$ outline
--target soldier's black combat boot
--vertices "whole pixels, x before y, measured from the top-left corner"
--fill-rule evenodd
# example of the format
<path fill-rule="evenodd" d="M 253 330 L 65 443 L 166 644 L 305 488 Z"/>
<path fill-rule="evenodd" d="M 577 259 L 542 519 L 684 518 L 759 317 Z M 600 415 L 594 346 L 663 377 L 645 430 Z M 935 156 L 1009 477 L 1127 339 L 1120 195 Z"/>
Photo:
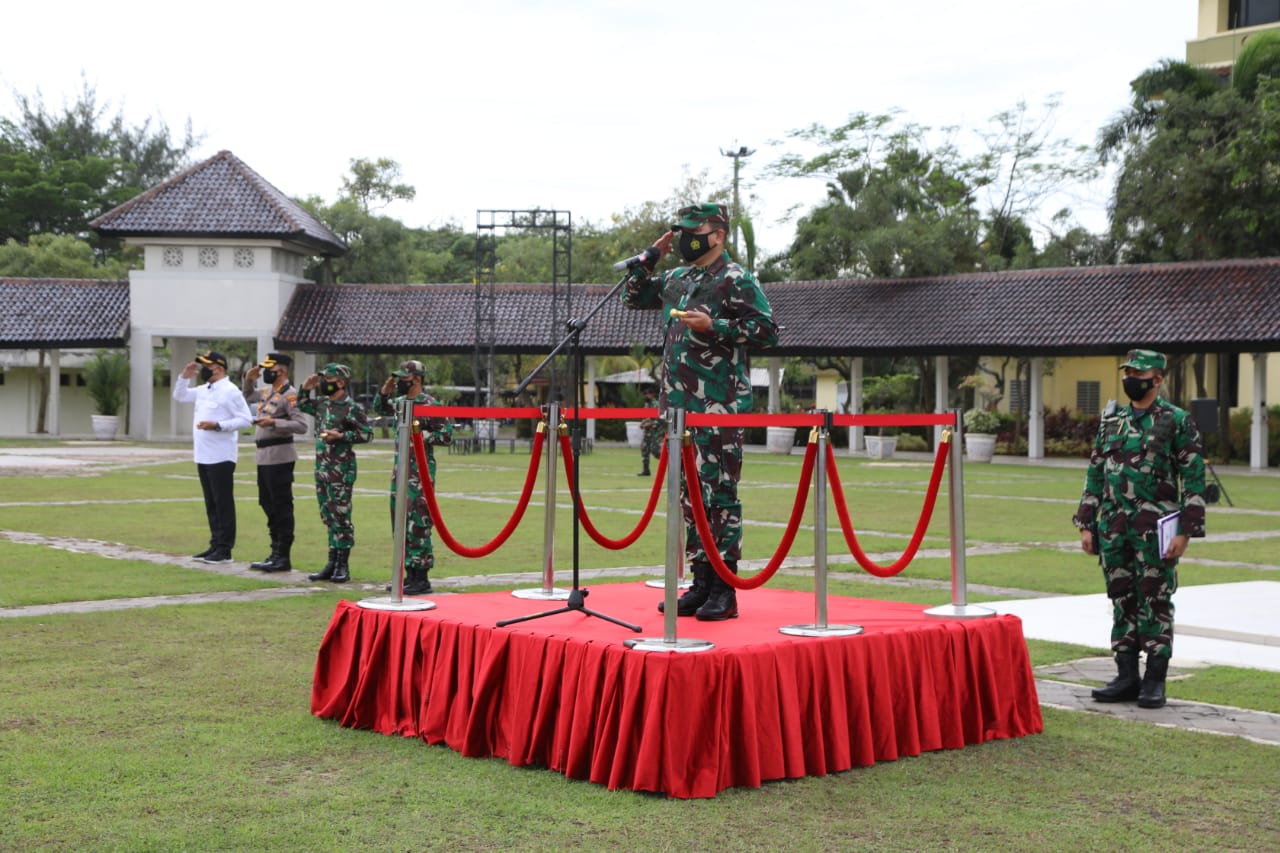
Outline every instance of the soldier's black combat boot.
<path fill-rule="evenodd" d="M 335 568 L 337 549 L 331 547 L 328 552 L 328 560 L 324 567 L 318 572 L 307 575 L 310 581 L 327 581 L 332 578 Z"/>
<path fill-rule="evenodd" d="M 272 537 L 271 548 L 269 556 L 260 561 L 252 562 L 249 567 L 254 570 L 265 571 L 277 560 L 278 554 L 278 542 Z"/>
<path fill-rule="evenodd" d="M 649 464 L 649 456 L 645 455 L 642 466 L 642 471 L 637 474 L 637 476 L 651 476 Z"/>
<path fill-rule="evenodd" d="M 427 576 L 427 570 L 416 567 L 406 568 L 406 578 L 402 594 L 412 596 L 425 595 L 432 593 L 432 586 Z"/>
<path fill-rule="evenodd" d="M 1093 699 L 1100 702 L 1113 702 L 1132 701 L 1139 698 L 1139 694 L 1142 683 L 1139 676 L 1139 652 L 1116 652 L 1115 659 L 1118 670 L 1118 676 L 1103 687 L 1092 690 Z"/>
<path fill-rule="evenodd" d="M 679 597 L 677 604 L 677 616 L 693 616 L 697 611 L 707 600 L 710 590 L 710 576 L 713 572 L 709 564 L 701 561 L 696 561 L 690 565 L 694 583 Z M 658 612 L 665 612 L 665 600 L 658 603 Z"/>
<path fill-rule="evenodd" d="M 706 602 L 696 610 L 695 617 L 701 621 L 720 621 L 735 618 L 739 615 L 736 600 L 736 590 L 722 579 L 716 571 L 709 567 L 710 575 L 710 591 Z M 737 566 L 736 561 L 725 561 L 727 566 L 733 573 L 737 575 Z"/>
<path fill-rule="evenodd" d="M 1166 704 L 1165 687 L 1169 658 L 1165 657 L 1153 657 L 1148 654 L 1146 667 L 1137 701 L 1138 706 L 1145 709 L 1153 709 L 1162 707 Z"/>
<path fill-rule="evenodd" d="M 345 583 L 350 580 L 349 567 L 349 563 L 350 549 L 335 549 L 335 556 L 334 567 L 332 575 L 329 579 L 332 583 Z"/>
<path fill-rule="evenodd" d="M 260 570 L 268 573 L 279 572 L 287 572 L 292 570 L 290 558 L 291 547 L 291 543 L 279 543 L 271 558 L 264 564 Z"/>

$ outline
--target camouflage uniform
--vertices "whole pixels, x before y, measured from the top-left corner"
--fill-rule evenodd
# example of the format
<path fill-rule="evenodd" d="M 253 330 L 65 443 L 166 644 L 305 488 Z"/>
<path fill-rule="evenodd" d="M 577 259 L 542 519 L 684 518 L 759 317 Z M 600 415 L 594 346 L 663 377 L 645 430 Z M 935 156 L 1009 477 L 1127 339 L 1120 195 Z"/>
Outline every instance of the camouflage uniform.
<path fill-rule="evenodd" d="M 722 252 L 706 266 L 681 266 L 656 276 L 644 265 L 633 266 L 621 294 L 622 304 L 632 309 L 662 309 L 664 349 L 659 408 L 678 407 L 690 412 L 735 413 L 750 411 L 752 398 L 748 349 L 776 345 L 779 334 L 767 298 L 752 275 Z M 715 546 L 732 569 L 741 556 L 742 516 L 737 486 L 741 471 L 743 435 L 741 428 L 691 428 L 699 480 Z M 695 571 L 710 565 L 695 526 L 687 493 L 682 485 L 681 501 L 686 529 L 686 559 Z M 720 205 L 704 204 L 680 211 L 681 220 L 672 230 L 693 229 L 707 223 L 728 225 Z M 679 319 L 670 316 L 670 309 L 706 311 L 713 320 L 709 333 L 696 332 Z M 708 577 L 714 585 L 719 579 L 712 573 Z"/>
<path fill-rule="evenodd" d="M 302 390 L 298 410 L 315 417 L 315 470 L 316 492 L 321 518 L 328 531 L 328 543 L 331 550 L 348 552 L 354 547 L 354 528 L 352 520 L 352 493 L 357 474 L 357 461 L 353 445 L 371 441 L 373 431 L 364 408 L 348 394 L 339 399 L 323 396 L 313 399 L 311 390 Z M 329 364 L 319 373 L 323 379 L 350 378 L 345 365 Z M 329 443 L 319 437 L 326 429 L 343 433 L 342 440 Z"/>
<path fill-rule="evenodd" d="M 408 461 L 407 506 L 405 541 L 404 569 L 406 577 L 426 580 L 426 573 L 434 567 L 434 555 L 431 534 L 433 524 L 423 490 L 415 455 L 411 454 Z M 433 446 L 450 444 L 452 439 L 452 425 L 443 419 L 418 417 L 416 421 L 423 437 L 429 475 L 435 483 L 436 464 Z M 380 390 L 373 400 L 373 410 L 380 415 L 395 415 L 402 400 L 407 399 L 403 396 L 385 397 Z M 391 522 L 394 532 L 398 470 L 399 424 L 397 424 L 396 446 L 397 454 L 393 464 L 390 491 Z M 403 378 L 411 372 L 422 377 L 425 371 L 419 361 L 409 361 L 392 375 Z M 433 397 L 424 392 L 413 398 L 413 405 L 440 405 Z"/>
<path fill-rule="evenodd" d="M 656 418 L 647 418 L 641 422 L 642 438 L 641 442 L 642 470 L 638 476 L 646 476 L 650 474 L 649 458 L 660 459 L 665 432 L 663 420 Z M 652 392 L 646 390 L 646 406 L 653 406 Z"/>
<path fill-rule="evenodd" d="M 1157 520 L 1179 511 L 1178 534 L 1203 538 L 1205 519 L 1205 470 L 1199 430 L 1187 412 L 1157 397 L 1147 410 L 1108 403 L 1093 445 L 1081 500 L 1073 522 L 1080 530 L 1096 530 L 1096 546 L 1113 612 L 1111 644 L 1121 671 L 1117 689 L 1093 691 L 1101 702 L 1137 698 L 1144 707 L 1163 706 L 1163 676 L 1172 653 L 1174 614 L 1173 595 L 1177 588 L 1177 559 L 1164 559 L 1159 545 Z M 1139 651 L 1146 651 L 1149 676 L 1155 662 L 1159 671 L 1159 704 L 1145 704 L 1134 683 Z M 1134 350 L 1125 366 L 1141 369 L 1156 365 L 1163 372 L 1164 356 L 1147 350 Z M 1144 678 L 1142 688 L 1145 696 L 1150 678 Z"/>

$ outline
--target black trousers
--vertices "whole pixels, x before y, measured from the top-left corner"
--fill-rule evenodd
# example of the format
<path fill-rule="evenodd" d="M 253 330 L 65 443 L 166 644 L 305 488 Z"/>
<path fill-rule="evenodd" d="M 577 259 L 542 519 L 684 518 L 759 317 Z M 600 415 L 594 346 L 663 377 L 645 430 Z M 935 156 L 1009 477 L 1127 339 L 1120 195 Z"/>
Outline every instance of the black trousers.
<path fill-rule="evenodd" d="M 236 465 L 234 461 L 197 465 L 199 477 L 202 488 L 210 532 L 210 545 L 212 549 L 230 552 L 234 547 L 236 539 L 236 516 L 233 492 L 233 478 Z"/>
<path fill-rule="evenodd" d="M 295 523 L 292 487 L 294 476 L 295 462 L 289 462 L 257 466 L 257 480 L 259 503 L 267 519 L 267 525 L 273 547 L 277 545 L 289 546 L 293 543 Z"/>

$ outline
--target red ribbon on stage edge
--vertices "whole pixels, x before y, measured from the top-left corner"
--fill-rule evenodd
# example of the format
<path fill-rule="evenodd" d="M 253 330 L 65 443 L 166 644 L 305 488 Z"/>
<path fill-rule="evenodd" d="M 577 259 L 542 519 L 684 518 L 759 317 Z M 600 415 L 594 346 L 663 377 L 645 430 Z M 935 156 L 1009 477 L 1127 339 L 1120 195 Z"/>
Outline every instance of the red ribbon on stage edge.
<path fill-rule="evenodd" d="M 911 541 L 902 556 L 889 566 L 881 566 L 872 561 L 859 546 L 850 518 L 838 472 L 834 450 L 831 445 L 827 444 L 827 461 L 828 479 L 844 536 L 852 554 L 863 569 L 877 577 L 890 577 L 899 573 L 911 562 L 918 550 L 932 515 L 942 474 L 951 445 L 948 439 L 939 443 L 931 477 L 921 514 Z"/>
<path fill-rule="evenodd" d="M 696 461 L 692 444 L 682 446 L 686 491 L 689 497 L 696 528 L 704 545 L 703 549 L 712 567 L 720 578 L 733 588 L 746 590 L 760 587 L 774 575 L 791 548 L 807 503 L 807 497 L 817 454 L 817 442 L 812 440 L 808 444 L 791 516 L 779 546 L 768 565 L 751 578 L 743 579 L 729 570 L 717 548 L 707 547 L 707 543 L 714 543 L 702 498 L 701 483 L 695 491 L 689 477 L 689 471 L 696 471 Z"/>
<path fill-rule="evenodd" d="M 593 540 L 603 547 L 613 550 L 621 550 L 633 544 L 647 527 L 653 515 L 667 466 L 667 450 L 665 442 L 662 447 L 656 473 L 646 507 L 641 519 L 631 533 L 624 537 L 616 540 L 604 536 L 593 526 L 584 503 L 575 490 L 573 455 L 569 436 L 561 435 L 560 440 L 566 475 L 570 490 L 576 499 L 579 510 L 579 518 L 583 528 Z"/>
<path fill-rule="evenodd" d="M 425 452 L 425 446 L 421 433 L 415 430 L 412 434 L 412 442 L 423 490 L 431 517 L 440 534 L 441 540 L 454 552 L 465 557 L 482 557 L 492 553 L 506 541 L 518 525 L 528 505 L 540 463 L 545 431 L 540 429 L 536 433 L 532 447 L 530 464 L 521 496 L 510 519 L 494 539 L 482 546 L 475 548 L 462 545 L 451 535 L 442 518 L 435 493 Z"/>

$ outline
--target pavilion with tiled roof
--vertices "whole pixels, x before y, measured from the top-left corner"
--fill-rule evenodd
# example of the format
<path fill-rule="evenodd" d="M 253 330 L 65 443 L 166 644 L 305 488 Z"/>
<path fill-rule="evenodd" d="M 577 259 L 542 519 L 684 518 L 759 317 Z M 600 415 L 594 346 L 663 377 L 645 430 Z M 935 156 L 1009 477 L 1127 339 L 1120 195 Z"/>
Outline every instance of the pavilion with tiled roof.
<path fill-rule="evenodd" d="M 296 376 L 313 370 L 317 354 L 344 352 L 471 353 L 475 345 L 476 287 L 470 284 L 316 285 L 301 276 L 309 258 L 342 254 L 347 248 L 333 232 L 228 151 L 223 151 L 93 220 L 97 231 L 142 246 L 145 264 L 124 283 L 11 280 L 0 285 L 5 305 L 29 306 L 0 319 L 0 349 L 123 345 L 127 339 L 131 354 L 130 433 L 137 437 L 185 434 L 190 418 L 171 402 L 167 418 L 153 411 L 152 369 L 157 345 L 168 343 L 171 376 L 194 356 L 197 340 L 253 338 L 259 351 L 292 351 L 297 355 Z M 1035 439 L 1043 384 L 1062 378 L 1064 362 L 1097 361 L 1090 369 L 1111 391 L 1120 354 L 1139 344 L 1175 354 L 1240 354 L 1240 387 L 1254 391 L 1242 405 L 1265 400 L 1275 380 L 1266 378 L 1269 355 L 1280 351 L 1280 258 L 982 273 L 928 278 L 788 282 L 764 285 L 783 333 L 771 356 L 832 356 L 849 358 L 855 387 L 860 387 L 861 360 L 868 356 L 909 355 L 936 359 L 937 399 L 948 399 L 946 358 L 959 354 L 1030 359 L 1031 456 L 1043 454 Z M 551 285 L 496 284 L 495 352 L 545 354 L 564 333 L 553 326 Z M 631 353 L 637 344 L 657 349 L 660 323 L 654 312 L 628 311 L 612 299 L 593 316 L 580 341 L 589 357 Z M 609 291 L 607 285 L 574 285 L 572 315 L 583 316 Z M 1265 412 L 1255 405 L 1253 452 L 1265 460 Z M 1220 374 L 1208 384 L 1233 396 L 1236 388 Z M 59 308 L 53 322 L 32 307 L 42 302 Z M 1058 359 L 1056 371 L 1045 373 L 1048 358 Z"/>

